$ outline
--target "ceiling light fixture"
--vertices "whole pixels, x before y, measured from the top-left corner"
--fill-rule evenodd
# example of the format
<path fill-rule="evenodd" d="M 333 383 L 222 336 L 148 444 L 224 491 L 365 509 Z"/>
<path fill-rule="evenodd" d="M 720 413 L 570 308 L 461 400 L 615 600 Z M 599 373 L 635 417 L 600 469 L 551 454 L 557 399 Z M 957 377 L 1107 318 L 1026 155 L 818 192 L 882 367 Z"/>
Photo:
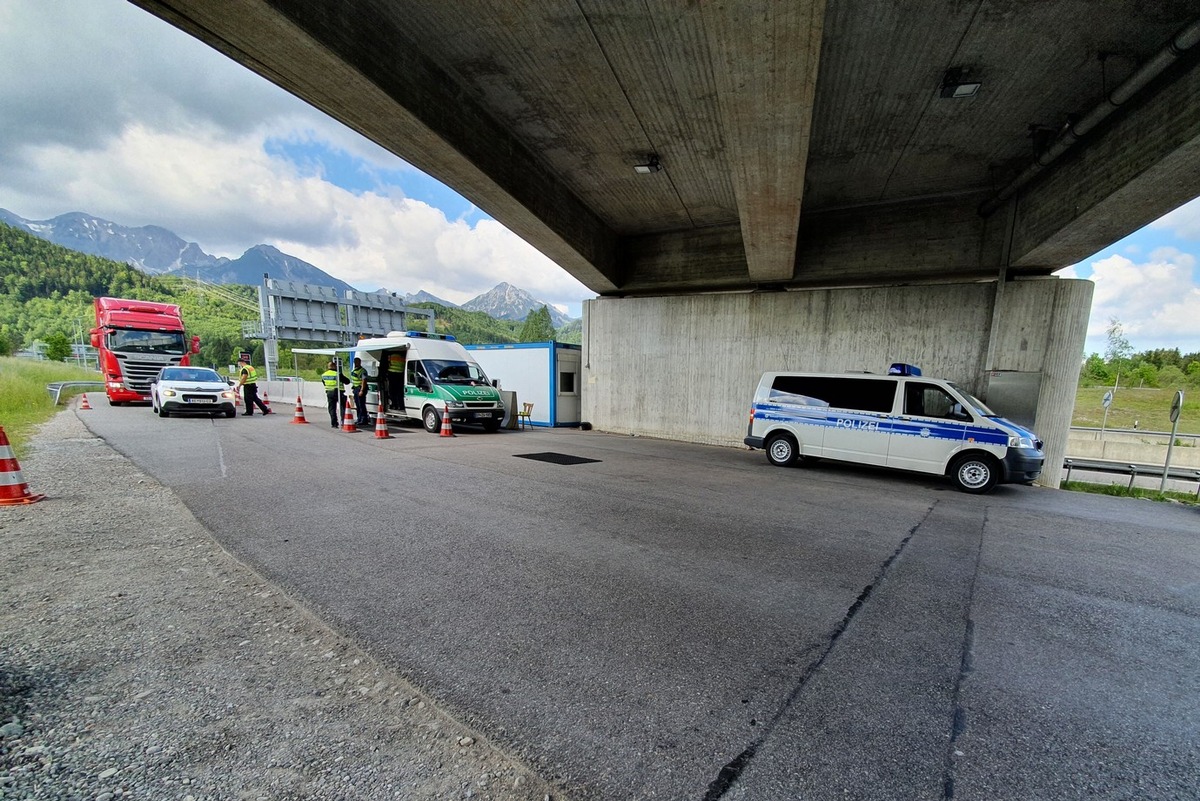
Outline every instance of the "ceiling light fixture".
<path fill-rule="evenodd" d="M 954 67 L 946 71 L 941 84 L 939 94 L 943 98 L 966 98 L 975 96 L 981 87 L 981 82 L 964 80 L 969 73 L 968 68 Z"/>
<path fill-rule="evenodd" d="M 663 167 L 657 154 L 650 154 L 645 163 L 634 164 L 634 170 L 636 174 L 649 174 L 660 171 Z"/>

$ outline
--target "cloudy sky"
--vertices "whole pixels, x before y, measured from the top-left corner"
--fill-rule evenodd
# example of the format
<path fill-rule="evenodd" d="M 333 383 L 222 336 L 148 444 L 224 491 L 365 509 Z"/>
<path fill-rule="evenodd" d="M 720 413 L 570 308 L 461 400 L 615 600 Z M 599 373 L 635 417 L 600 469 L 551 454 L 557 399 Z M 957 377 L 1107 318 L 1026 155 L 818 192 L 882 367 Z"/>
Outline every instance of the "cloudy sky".
<path fill-rule="evenodd" d="M 263 242 L 305 260 L 361 289 L 422 290 L 460 304 L 505 280 L 579 317 L 581 301 L 594 294 L 457 194 L 295 98 L 124 0 L 0 0 L 0 171 L 0 206 L 26 219 L 45 219 L 72 211 L 83 211 L 127 226 L 160 225 L 212 254 L 234 258 Z M 1192 203 L 1101 253 L 1060 273 L 1096 281 L 1087 352 L 1103 352 L 1108 319 L 1119 318 L 1134 349 L 1173 347 L 1200 352 L 1200 201 Z"/>

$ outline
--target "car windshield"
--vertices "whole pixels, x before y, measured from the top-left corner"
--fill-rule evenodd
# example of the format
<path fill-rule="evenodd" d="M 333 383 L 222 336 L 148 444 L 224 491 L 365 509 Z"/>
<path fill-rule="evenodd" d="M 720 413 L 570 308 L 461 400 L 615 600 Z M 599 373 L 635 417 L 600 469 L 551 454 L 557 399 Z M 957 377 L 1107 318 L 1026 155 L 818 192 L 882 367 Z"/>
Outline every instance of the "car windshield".
<path fill-rule="evenodd" d="M 182 354 L 186 352 L 185 340 L 183 332 L 114 329 L 108 336 L 108 348 L 114 351 L 135 352 L 139 353 Z"/>
<path fill-rule="evenodd" d="M 160 380 L 165 381 L 198 382 L 222 382 L 220 375 L 211 369 L 203 368 L 178 367 L 163 369 Z"/>
<path fill-rule="evenodd" d="M 987 417 L 997 417 L 999 416 L 980 400 L 956 385 L 952 383 L 950 384 L 980 416 Z"/>
<path fill-rule="evenodd" d="M 470 385 L 491 384 L 478 364 L 459 360 L 425 360 L 424 364 L 436 384 L 465 384 Z"/>

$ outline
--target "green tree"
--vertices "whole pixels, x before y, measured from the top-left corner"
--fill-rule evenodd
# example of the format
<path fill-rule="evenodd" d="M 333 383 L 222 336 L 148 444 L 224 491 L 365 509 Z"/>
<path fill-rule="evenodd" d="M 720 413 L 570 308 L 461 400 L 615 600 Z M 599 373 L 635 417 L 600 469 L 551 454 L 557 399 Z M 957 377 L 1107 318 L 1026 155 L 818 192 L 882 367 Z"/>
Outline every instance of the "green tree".
<path fill-rule="evenodd" d="M 1117 317 L 1111 317 L 1106 331 L 1107 343 L 1105 353 L 1105 360 L 1108 365 L 1117 375 L 1118 383 L 1121 374 L 1128 372 L 1131 367 L 1131 358 L 1134 350 L 1124 335 L 1123 326 Z"/>
<path fill-rule="evenodd" d="M 1142 361 L 1132 368 L 1129 374 L 1129 379 L 1128 384 L 1143 387 L 1158 387 L 1158 374 L 1159 372 L 1151 362 Z"/>
<path fill-rule="evenodd" d="M 47 345 L 46 354 L 48 360 L 61 362 L 70 357 L 72 352 L 71 343 L 68 337 L 60 331 L 56 331 L 47 336 L 45 341 Z"/>
<path fill-rule="evenodd" d="M 520 342 L 545 342 L 554 340 L 555 332 L 548 307 L 544 305 L 539 310 L 530 312 L 521 331 Z"/>
<path fill-rule="evenodd" d="M 1172 365 L 1167 365 L 1158 370 L 1157 382 L 1159 387 L 1167 389 L 1181 389 L 1186 383 L 1184 372 L 1179 367 Z"/>
<path fill-rule="evenodd" d="M 1200 361 L 1193 360 L 1188 363 L 1185 373 L 1188 381 L 1192 386 L 1200 387 Z"/>
<path fill-rule="evenodd" d="M 1113 384 L 1113 373 L 1100 355 L 1092 353 L 1085 361 L 1081 369 L 1080 379 L 1082 384 L 1089 386 L 1107 386 Z"/>

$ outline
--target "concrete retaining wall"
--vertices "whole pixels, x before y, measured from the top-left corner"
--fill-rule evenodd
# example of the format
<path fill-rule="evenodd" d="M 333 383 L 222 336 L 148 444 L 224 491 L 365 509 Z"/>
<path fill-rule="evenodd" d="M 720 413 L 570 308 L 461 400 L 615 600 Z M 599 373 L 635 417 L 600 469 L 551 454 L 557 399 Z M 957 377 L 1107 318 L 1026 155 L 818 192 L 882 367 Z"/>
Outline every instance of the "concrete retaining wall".
<path fill-rule="evenodd" d="M 1035 426 L 1048 445 L 1045 483 L 1056 486 L 1061 472 L 1091 298 L 1092 282 L 1056 279 L 1045 281 L 969 284 L 639 298 L 601 298 L 584 303 L 583 419 L 600 430 L 739 447 L 745 435 L 753 390 L 762 372 L 773 370 L 884 372 L 890 363 L 900 361 L 919 365 L 927 375 L 950 379 L 984 396 L 989 370 L 1017 370 L 1043 373 Z"/>
<path fill-rule="evenodd" d="M 1072 431 L 1068 439 L 1067 456 L 1082 459 L 1098 459 L 1143 464 L 1162 465 L 1165 461 L 1169 435 L 1115 433 L 1107 432 L 1102 441 L 1095 432 L 1076 432 Z M 1174 467 L 1188 467 L 1200 469 L 1200 450 L 1195 439 L 1181 437 L 1172 450 L 1171 462 Z"/>

